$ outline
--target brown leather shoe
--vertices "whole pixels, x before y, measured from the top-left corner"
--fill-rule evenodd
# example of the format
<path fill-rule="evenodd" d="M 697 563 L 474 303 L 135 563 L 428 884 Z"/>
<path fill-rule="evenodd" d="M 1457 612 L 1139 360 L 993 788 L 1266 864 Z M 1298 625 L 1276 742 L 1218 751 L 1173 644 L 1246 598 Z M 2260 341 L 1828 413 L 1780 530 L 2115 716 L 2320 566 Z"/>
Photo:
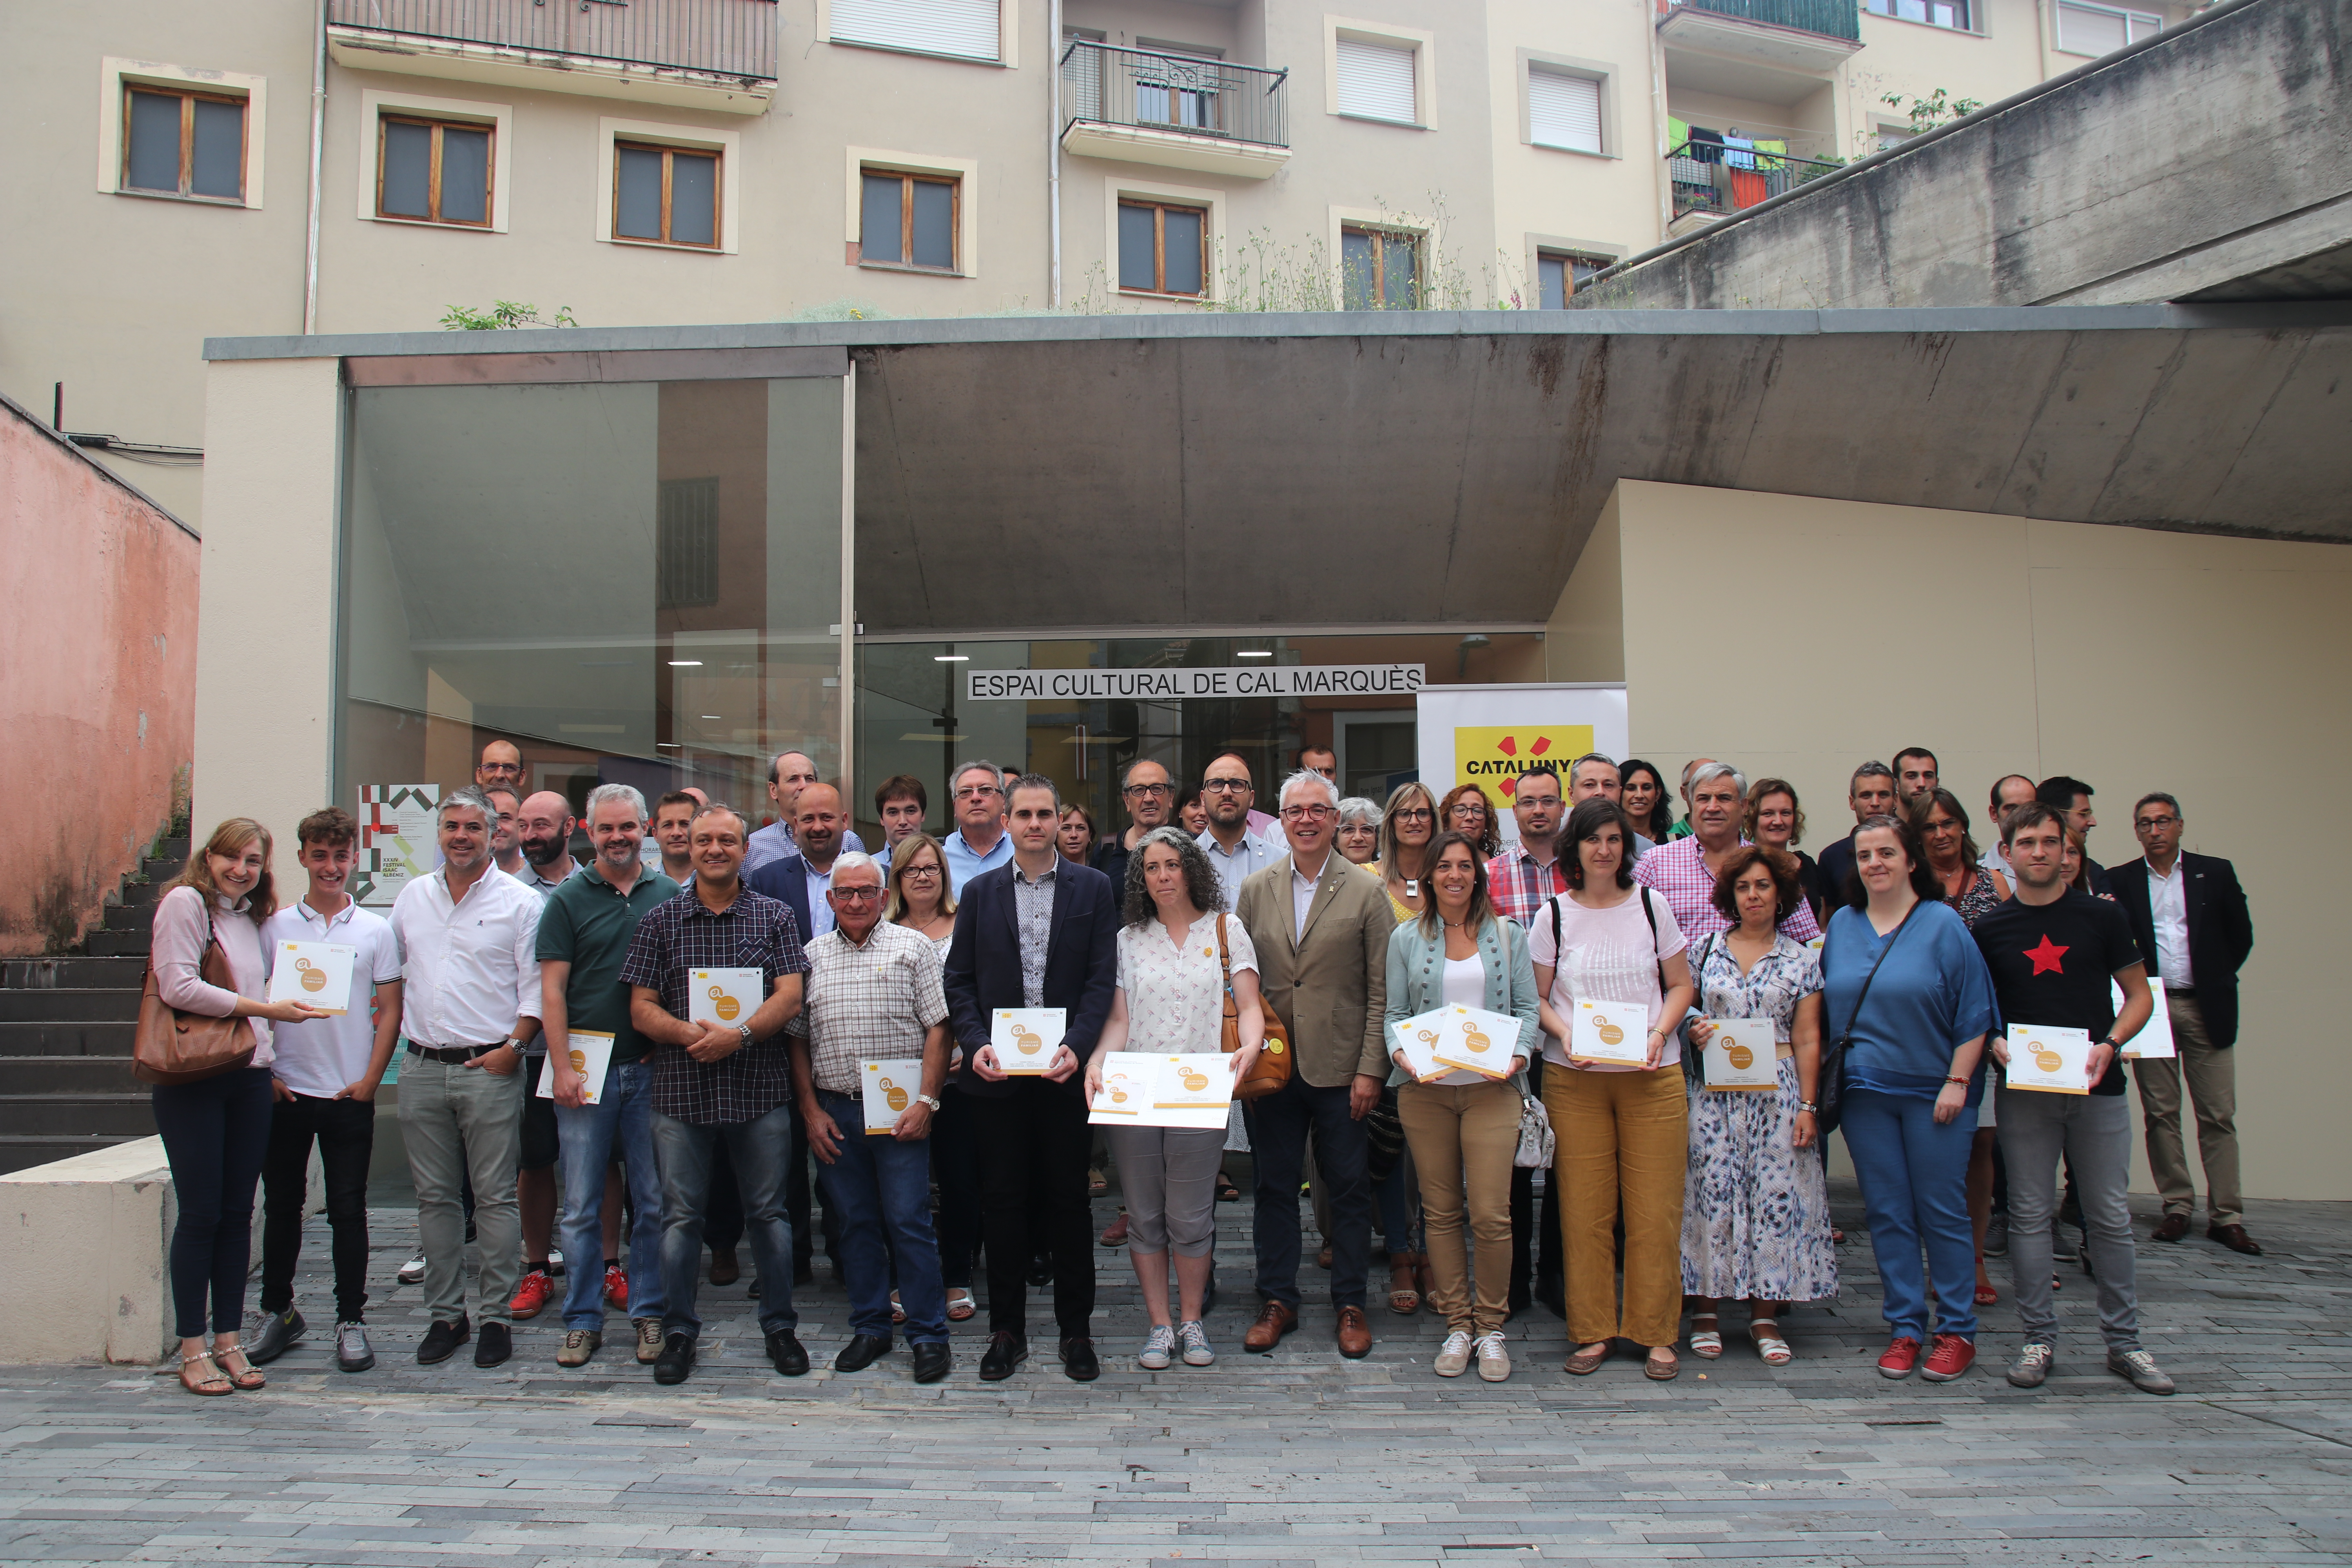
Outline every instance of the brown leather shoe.
<path fill-rule="evenodd" d="M 2165 1214 L 2152 1233 L 2154 1239 L 2160 1242 L 2176 1243 L 2184 1238 L 2189 1228 L 2190 1222 L 2188 1214 L 2175 1211 Z"/>
<path fill-rule="evenodd" d="M 2261 1256 L 2263 1250 L 2251 1238 L 2242 1224 L 2208 1226 L 2207 1237 L 2242 1255 Z"/>
<path fill-rule="evenodd" d="M 1285 1335 L 1296 1327 L 1298 1316 L 1294 1309 L 1276 1300 L 1267 1300 L 1258 1317 L 1246 1332 L 1243 1341 L 1244 1350 L 1255 1353 L 1265 1353 L 1274 1350 Z"/>
<path fill-rule="evenodd" d="M 1350 1359 L 1361 1359 L 1370 1353 L 1372 1342 L 1368 1318 L 1360 1306 L 1348 1306 L 1338 1309 L 1337 1337 L 1338 1347 L 1342 1356 Z"/>

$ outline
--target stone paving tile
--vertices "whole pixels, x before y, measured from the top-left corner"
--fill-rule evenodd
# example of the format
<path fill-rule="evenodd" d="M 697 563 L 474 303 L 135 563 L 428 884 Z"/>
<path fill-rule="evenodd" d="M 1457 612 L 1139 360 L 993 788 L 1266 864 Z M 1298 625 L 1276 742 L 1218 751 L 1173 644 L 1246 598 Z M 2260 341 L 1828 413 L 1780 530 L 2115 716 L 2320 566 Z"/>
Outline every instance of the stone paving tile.
<path fill-rule="evenodd" d="M 824 1366 L 845 1332 L 845 1300 L 825 1268 L 799 1301 L 817 1372 L 788 1381 L 768 1368 L 745 1289 L 705 1290 L 706 1354 L 688 1385 L 663 1390 L 619 1348 L 576 1373 L 553 1367 L 556 1319 L 518 1326 L 516 1360 L 495 1371 L 413 1362 L 423 1323 L 415 1289 L 393 1285 L 373 1305 L 381 1365 L 354 1378 L 332 1371 L 322 1224 L 308 1238 L 301 1293 L 321 1320 L 258 1394 L 197 1402 L 163 1377 L 121 1368 L 6 1369 L 0 1388 L 0 1564 L 147 1562 L 537 1568 L 597 1563 L 1248 1564 L 1756 1562 L 1863 1565 L 2352 1562 L 2352 1205 L 2270 1204 L 2253 1215 L 2270 1255 L 2244 1260 L 2200 1240 L 2140 1251 L 2145 1336 L 2183 1387 L 2172 1400 L 2143 1397 L 2100 1369 L 2090 1279 L 2065 1265 L 2059 1373 L 2035 1394 L 2009 1389 L 1999 1371 L 2017 1335 L 2006 1303 L 1987 1311 L 1979 1371 L 1943 1389 L 1877 1378 L 1878 1292 L 1864 1243 L 1844 1248 L 1843 1296 L 1788 1314 L 1797 1363 L 1776 1373 L 1741 1343 L 1668 1385 L 1649 1384 L 1630 1357 L 1583 1381 L 1563 1377 L 1564 1328 L 1541 1309 L 1511 1325 L 1516 1376 L 1502 1386 L 1431 1377 L 1438 1320 L 1376 1312 L 1374 1355 L 1346 1363 L 1330 1349 L 1328 1308 L 1310 1301 L 1302 1329 L 1268 1358 L 1239 1352 L 1249 1274 L 1246 1205 L 1221 1209 L 1220 1364 L 1148 1374 L 1131 1365 L 1139 1317 L 1123 1258 L 1100 1252 L 1102 1380 L 1068 1383 L 1044 1338 L 1012 1383 L 979 1384 L 980 1319 L 956 1336 L 960 1367 L 946 1384 L 914 1387 L 902 1352 L 845 1378 Z M 387 1280 L 415 1238 L 412 1215 L 376 1210 L 374 1278 Z"/>

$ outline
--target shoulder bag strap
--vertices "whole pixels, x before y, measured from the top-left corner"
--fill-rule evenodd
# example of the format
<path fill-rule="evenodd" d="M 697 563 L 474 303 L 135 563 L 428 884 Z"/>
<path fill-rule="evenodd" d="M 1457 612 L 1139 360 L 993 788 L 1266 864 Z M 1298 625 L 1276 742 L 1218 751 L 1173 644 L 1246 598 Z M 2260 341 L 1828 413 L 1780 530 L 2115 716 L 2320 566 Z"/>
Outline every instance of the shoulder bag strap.
<path fill-rule="evenodd" d="M 1226 914 L 1220 910 L 1217 919 L 1218 954 L 1223 984 L 1223 1014 L 1227 1020 L 1236 1020 L 1238 1016 L 1236 1000 L 1232 988 L 1230 965 L 1226 938 Z"/>
<path fill-rule="evenodd" d="M 1832 1051 L 1841 1054 L 1846 1049 L 1876 973 L 1906 927 L 1909 920 L 1925 900 L 1917 900 L 1886 939 L 1878 956 L 1870 968 L 1845 1028 L 1838 1033 L 1832 1047 Z M 1826 956 L 1826 934 L 1822 950 Z"/>

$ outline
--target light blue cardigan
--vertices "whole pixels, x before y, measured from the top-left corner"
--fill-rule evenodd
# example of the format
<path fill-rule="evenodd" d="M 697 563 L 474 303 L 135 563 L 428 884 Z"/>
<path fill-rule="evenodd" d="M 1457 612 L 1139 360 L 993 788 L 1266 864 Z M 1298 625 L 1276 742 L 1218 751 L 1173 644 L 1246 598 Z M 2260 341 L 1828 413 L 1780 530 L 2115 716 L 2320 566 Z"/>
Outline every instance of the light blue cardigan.
<path fill-rule="evenodd" d="M 1483 1008 L 1518 1018 L 1520 1030 L 1513 1053 L 1524 1060 L 1536 1053 L 1539 1036 L 1538 1005 L 1531 959 L 1523 928 L 1509 917 L 1495 916 L 1482 929 L 1477 942 L 1485 976 Z M 1424 934 L 1418 916 L 1396 926 L 1387 952 L 1385 1023 L 1393 1052 L 1394 1029 L 1407 1019 L 1444 1005 L 1444 931 L 1434 942 Z M 1408 1074 L 1392 1067 L 1391 1086 L 1408 1082 Z"/>

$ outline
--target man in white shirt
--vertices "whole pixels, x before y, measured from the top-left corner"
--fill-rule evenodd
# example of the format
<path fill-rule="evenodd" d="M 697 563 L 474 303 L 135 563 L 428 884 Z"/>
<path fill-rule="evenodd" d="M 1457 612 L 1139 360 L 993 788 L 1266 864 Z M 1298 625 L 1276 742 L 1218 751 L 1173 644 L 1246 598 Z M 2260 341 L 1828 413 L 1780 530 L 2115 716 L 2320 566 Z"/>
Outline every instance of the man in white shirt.
<path fill-rule="evenodd" d="M 797 800 L 803 789 L 820 781 L 815 763 L 807 754 L 792 750 L 777 753 L 772 760 L 767 794 L 777 813 L 774 820 L 751 834 L 742 868 L 745 876 L 762 866 L 796 852 Z M 865 847 L 855 831 L 845 834 L 845 848 L 862 852 Z"/>
<path fill-rule="evenodd" d="M 368 1370 L 376 1360 L 363 1326 L 368 1253 L 366 1192 L 374 1129 L 374 1098 L 396 1045 L 401 1021 L 401 964 L 391 926 L 382 916 L 359 907 L 344 889 L 356 861 L 357 825 L 351 814 L 331 806 L 306 816 L 297 827 L 298 858 L 310 877 L 307 897 L 270 916 L 261 931 L 264 954 L 274 962 L 310 963 L 280 958 L 284 942 L 331 944 L 352 949 L 347 995 L 331 1000 L 343 1009 L 336 1016 L 272 1028 L 274 1113 L 263 1173 L 265 1208 L 260 1321 L 243 1336 L 249 1360 L 266 1364 L 305 1333 L 308 1325 L 294 1303 L 293 1283 L 306 1206 L 308 1163 L 314 1142 L 321 1162 L 335 1278 L 337 1365 L 347 1373 Z"/>
<path fill-rule="evenodd" d="M 478 789 L 467 785 L 444 797 L 436 812 L 442 867 L 403 886 L 390 917 L 404 975 L 404 1029 L 408 1040 L 398 1107 L 418 1205 L 420 1238 L 426 1261 L 423 1295 L 433 1322 L 416 1354 L 425 1365 L 446 1360 L 473 1334 L 465 1308 L 460 1182 L 469 1175 L 477 1199 L 482 1327 L 474 1359 L 478 1367 L 500 1365 L 511 1353 L 509 1301 L 519 1279 L 520 1239 L 514 1179 L 520 1154 L 521 1083 L 517 1074 L 526 1044 L 539 1034 L 541 978 L 535 948 L 542 900 L 511 877 L 493 873 L 488 852 L 496 811 Z"/>
<path fill-rule="evenodd" d="M 1209 819 L 1207 827 L 1195 840 L 1207 855 L 1224 892 L 1228 910 L 1236 907 L 1241 886 L 1249 876 L 1283 858 L 1283 849 L 1250 829 L 1249 816 L 1255 800 L 1253 777 L 1244 760 L 1230 752 L 1213 760 L 1204 772 L 1202 800 Z"/>
<path fill-rule="evenodd" d="M 1003 771 L 989 761 L 975 759 L 960 765 L 951 777 L 951 810 L 957 826 L 943 844 L 951 895 L 961 899 L 966 882 L 982 872 L 1011 861 L 1014 847 L 1005 829 L 1006 809 Z"/>

